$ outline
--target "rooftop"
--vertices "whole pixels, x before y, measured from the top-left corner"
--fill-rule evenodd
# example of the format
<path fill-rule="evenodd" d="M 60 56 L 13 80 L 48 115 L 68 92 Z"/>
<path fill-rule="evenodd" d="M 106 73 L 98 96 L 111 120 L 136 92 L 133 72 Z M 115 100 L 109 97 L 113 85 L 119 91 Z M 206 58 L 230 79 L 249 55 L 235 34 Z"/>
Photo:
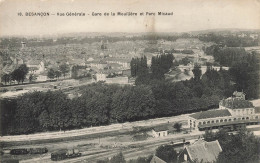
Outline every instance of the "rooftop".
<path fill-rule="evenodd" d="M 196 119 L 202 119 L 213 118 L 218 117 L 231 116 L 231 113 L 226 109 L 222 109 L 220 110 L 212 110 L 199 112 L 191 115 L 189 116 Z"/>
<path fill-rule="evenodd" d="M 204 162 L 212 162 L 216 161 L 217 158 L 220 152 L 222 152 L 222 149 L 218 141 L 218 140 L 210 142 L 202 141 L 199 143 L 197 143 L 187 146 L 186 149 L 191 159 L 191 160 L 195 161 L 196 160 L 199 162 L 203 161 Z"/>
<path fill-rule="evenodd" d="M 150 163 L 167 163 L 158 157 L 154 155 L 151 160 Z"/>
<path fill-rule="evenodd" d="M 41 62 L 41 60 L 31 60 L 27 62 L 27 65 L 39 65 Z"/>
<path fill-rule="evenodd" d="M 252 102 L 242 99 L 238 98 L 234 98 L 230 97 L 232 98 L 228 98 L 220 101 L 219 105 L 223 106 L 227 108 L 235 109 L 246 108 L 250 108 L 254 107 L 252 103 Z"/>
<path fill-rule="evenodd" d="M 235 91 L 233 94 L 234 96 L 239 97 L 245 96 L 245 94 L 246 93 L 242 92 Z"/>
<path fill-rule="evenodd" d="M 229 121 L 227 122 L 213 123 L 201 125 L 198 126 L 198 128 L 205 128 L 217 126 L 221 126 L 232 125 L 236 125 L 248 123 L 252 123 L 259 122 L 259 119 L 247 119 L 243 120 Z"/>
<path fill-rule="evenodd" d="M 156 128 L 155 126 L 153 130 L 156 132 L 164 131 L 168 131 L 169 130 L 167 126 L 157 126 Z"/>

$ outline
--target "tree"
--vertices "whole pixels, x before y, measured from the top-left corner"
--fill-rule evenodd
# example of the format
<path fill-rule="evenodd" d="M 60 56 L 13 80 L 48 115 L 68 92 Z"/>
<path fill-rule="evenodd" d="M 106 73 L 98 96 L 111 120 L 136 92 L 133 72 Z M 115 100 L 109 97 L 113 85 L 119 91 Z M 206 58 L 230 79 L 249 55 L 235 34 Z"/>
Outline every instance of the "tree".
<path fill-rule="evenodd" d="M 126 161 L 121 151 L 120 153 L 119 153 L 111 158 L 109 162 L 112 163 L 126 163 Z"/>
<path fill-rule="evenodd" d="M 211 141 L 218 140 L 223 151 L 220 153 L 217 159 L 217 163 L 243 163 L 247 162 L 256 163 L 259 161 L 259 152 L 260 140 L 254 136 L 252 132 L 249 131 L 244 128 L 243 128 L 239 130 L 237 134 L 230 134 L 225 130 L 221 130 L 215 133 L 211 132 L 206 132 L 204 136 L 206 142 L 207 141 Z"/>
<path fill-rule="evenodd" d="M 76 79 L 78 76 L 78 74 L 79 66 L 73 66 L 71 71 L 72 73 L 72 78 Z"/>
<path fill-rule="evenodd" d="M 171 145 L 163 145 L 159 146 L 156 150 L 156 154 L 155 155 L 161 159 L 167 162 L 168 163 L 173 163 L 177 162 L 177 152 L 175 151 L 173 146 Z"/>
<path fill-rule="evenodd" d="M 181 130 L 182 124 L 177 122 L 178 123 L 175 123 L 173 127 L 175 128 L 177 132 L 180 132 Z"/>
<path fill-rule="evenodd" d="M 10 75 L 8 74 L 4 74 L 1 78 L 1 80 L 5 82 L 5 86 L 6 84 L 6 83 L 10 81 Z"/>
<path fill-rule="evenodd" d="M 36 78 L 34 74 L 30 74 L 29 77 L 29 82 L 33 82 L 31 81 L 36 80 Z"/>
<path fill-rule="evenodd" d="M 199 81 L 202 74 L 201 67 L 200 65 L 196 64 L 195 63 L 193 70 L 192 71 L 194 75 L 194 79 L 195 81 Z"/>
<path fill-rule="evenodd" d="M 21 81 L 23 84 L 25 77 L 26 79 L 26 76 L 29 71 L 29 68 L 25 65 L 27 64 L 23 64 L 21 65 L 11 73 L 12 79 L 16 80 L 18 83 L 18 85 Z"/>
<path fill-rule="evenodd" d="M 63 64 L 59 66 L 59 70 L 60 70 L 64 77 L 64 79 L 66 75 L 69 71 L 69 66 L 67 64 Z"/>
<path fill-rule="evenodd" d="M 55 75 L 55 70 L 51 68 L 50 68 L 47 74 L 48 78 L 53 79 L 55 78 L 56 74 Z"/>
<path fill-rule="evenodd" d="M 55 73 L 55 76 L 58 80 L 61 75 L 61 72 L 58 70 L 57 70 L 53 73 Z"/>

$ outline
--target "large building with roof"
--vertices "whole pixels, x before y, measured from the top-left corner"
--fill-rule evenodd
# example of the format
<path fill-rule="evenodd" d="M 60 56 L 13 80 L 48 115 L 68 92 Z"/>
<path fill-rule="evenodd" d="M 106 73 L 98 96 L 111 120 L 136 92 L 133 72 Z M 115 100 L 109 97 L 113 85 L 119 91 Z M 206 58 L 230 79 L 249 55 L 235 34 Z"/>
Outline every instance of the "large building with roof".
<path fill-rule="evenodd" d="M 188 123 L 191 130 L 204 130 L 209 129 L 228 128 L 235 129 L 233 128 L 238 128 L 245 125 L 257 124 L 259 123 L 260 115 L 256 110 L 252 103 L 252 102 L 245 100 L 245 94 L 241 92 L 234 92 L 233 96 L 226 99 L 221 100 L 219 104 L 219 108 L 217 109 L 206 111 L 199 112 L 191 115 L 189 117 Z"/>
<path fill-rule="evenodd" d="M 204 162 L 211 163 L 216 162 L 218 156 L 221 151 L 222 153 L 222 149 L 218 141 L 219 140 L 208 142 L 207 142 L 203 140 L 199 140 L 193 144 L 190 145 L 185 147 L 183 151 L 178 155 L 178 162 Z"/>

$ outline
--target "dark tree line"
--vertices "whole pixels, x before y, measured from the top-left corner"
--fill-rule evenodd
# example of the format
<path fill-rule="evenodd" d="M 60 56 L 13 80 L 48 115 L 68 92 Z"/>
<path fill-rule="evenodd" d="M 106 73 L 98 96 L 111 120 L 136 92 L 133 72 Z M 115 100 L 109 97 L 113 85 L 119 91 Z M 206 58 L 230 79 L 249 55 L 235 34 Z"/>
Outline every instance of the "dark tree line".
<path fill-rule="evenodd" d="M 175 115 L 201 110 L 206 110 L 217 106 L 219 100 L 223 98 L 224 91 L 221 90 L 221 85 L 214 84 L 214 78 L 202 75 L 201 83 L 195 80 L 173 83 L 162 80 L 154 80 L 147 84 L 142 84 L 135 86 L 128 86 L 108 85 L 100 83 L 80 87 L 82 96 L 71 99 L 68 99 L 66 95 L 60 91 L 38 92 L 28 93 L 15 99 L 10 100 L 4 99 L 1 100 L 1 116 L 2 134 L 12 134 L 31 133 L 41 131 L 67 130 L 77 128 L 104 125 L 121 122 L 142 120 L 151 118 Z M 216 78 L 225 81 L 223 77 L 223 73 L 217 72 Z M 211 85 L 206 83 L 213 83 Z"/>
<path fill-rule="evenodd" d="M 164 74 L 170 70 L 170 69 L 173 65 L 174 56 L 171 54 L 163 54 L 155 57 L 152 57 L 151 65 L 150 69 L 147 65 L 147 60 L 146 56 L 139 58 L 134 58 L 132 59 L 130 64 L 131 68 L 131 75 L 132 77 L 136 77 L 136 81 L 135 82 L 137 85 L 142 84 L 149 84 L 151 80 L 160 80 L 164 79 Z"/>
<path fill-rule="evenodd" d="M 144 56 L 140 58 L 132 58 L 131 63 L 130 61 L 131 72 L 131 76 L 134 77 L 143 75 L 144 73 L 148 73 L 147 59 L 146 56 Z"/>
<path fill-rule="evenodd" d="M 151 78 L 154 79 L 162 79 L 164 78 L 164 74 L 169 71 L 169 70 L 173 64 L 174 56 L 171 54 L 163 54 L 165 55 L 160 55 L 156 57 L 152 57 L 151 66 L 151 70 L 152 74 Z"/>

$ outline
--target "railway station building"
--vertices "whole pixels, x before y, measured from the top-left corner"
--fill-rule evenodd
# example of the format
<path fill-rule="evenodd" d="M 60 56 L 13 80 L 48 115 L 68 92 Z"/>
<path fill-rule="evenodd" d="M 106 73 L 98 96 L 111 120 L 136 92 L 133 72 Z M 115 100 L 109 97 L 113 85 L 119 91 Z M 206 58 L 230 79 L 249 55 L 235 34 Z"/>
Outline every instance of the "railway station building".
<path fill-rule="evenodd" d="M 217 109 L 195 113 L 189 116 L 188 124 L 191 130 L 199 130 L 201 131 L 209 129 L 217 129 L 222 128 L 235 129 L 240 128 L 244 126 L 249 125 L 259 124 L 260 117 L 260 113 L 258 108 L 257 110 L 253 105 L 251 101 L 245 100 L 245 94 L 242 92 L 234 92 L 233 96 L 226 99 L 221 100 L 219 103 L 219 108 Z"/>

